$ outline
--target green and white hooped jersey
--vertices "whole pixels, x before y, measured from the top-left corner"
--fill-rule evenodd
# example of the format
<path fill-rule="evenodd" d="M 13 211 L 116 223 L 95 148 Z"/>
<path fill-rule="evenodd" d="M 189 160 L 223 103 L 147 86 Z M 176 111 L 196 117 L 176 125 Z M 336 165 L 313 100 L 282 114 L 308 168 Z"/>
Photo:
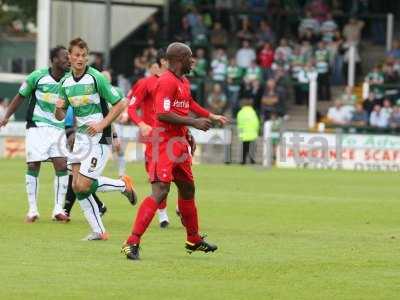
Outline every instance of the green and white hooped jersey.
<path fill-rule="evenodd" d="M 85 73 L 79 78 L 75 78 L 72 73 L 67 75 L 62 82 L 59 91 L 59 97 L 65 101 L 65 108 L 72 106 L 74 114 L 76 118 L 77 126 L 77 131 L 75 141 L 88 142 L 107 144 L 111 144 L 111 125 L 103 130 L 103 133 L 96 134 L 94 137 L 90 137 L 86 134 L 87 124 L 93 122 L 100 122 L 108 113 L 108 104 L 115 105 L 124 97 L 117 89 L 113 87 L 102 74 L 92 67 L 87 67 Z"/>
<path fill-rule="evenodd" d="M 51 76 L 50 69 L 39 69 L 32 72 L 21 86 L 19 90 L 20 95 L 26 98 L 30 98 L 26 117 L 27 123 L 26 128 L 35 127 L 40 127 L 49 126 L 64 129 L 64 121 L 59 121 L 54 117 L 55 103 L 58 98 L 58 92 L 59 84 L 63 80 L 57 81 Z"/>

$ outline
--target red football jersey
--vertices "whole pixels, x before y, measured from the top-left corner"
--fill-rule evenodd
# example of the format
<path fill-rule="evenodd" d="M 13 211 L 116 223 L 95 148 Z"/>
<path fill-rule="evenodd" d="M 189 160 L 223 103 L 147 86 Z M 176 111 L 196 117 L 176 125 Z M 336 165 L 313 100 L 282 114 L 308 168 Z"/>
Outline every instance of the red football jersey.
<path fill-rule="evenodd" d="M 159 76 L 153 75 L 148 77 L 140 79 L 131 89 L 126 97 L 131 100 L 130 101 L 128 109 L 128 113 L 132 121 L 138 125 L 141 121 L 153 127 L 155 123 L 154 95 L 158 80 Z M 141 117 L 137 113 L 137 109 L 140 108 L 141 112 Z"/>
<path fill-rule="evenodd" d="M 188 116 L 189 112 L 192 111 L 200 117 L 209 117 L 210 113 L 195 102 L 191 96 L 190 83 L 186 77 L 179 77 L 169 70 L 160 75 L 155 93 L 155 110 L 156 114 L 172 112 L 181 116 Z M 161 135 L 165 136 L 185 136 L 187 132 L 186 126 L 178 125 L 160 121 L 156 117 L 155 126 L 158 127 L 163 128 L 166 133 Z"/>

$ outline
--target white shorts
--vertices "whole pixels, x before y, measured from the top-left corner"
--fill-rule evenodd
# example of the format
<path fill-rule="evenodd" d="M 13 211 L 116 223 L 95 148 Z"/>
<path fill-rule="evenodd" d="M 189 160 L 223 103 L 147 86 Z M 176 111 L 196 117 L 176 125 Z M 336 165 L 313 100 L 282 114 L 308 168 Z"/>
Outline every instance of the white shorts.
<path fill-rule="evenodd" d="M 31 127 L 26 130 L 26 162 L 32 162 L 45 161 L 50 158 L 61 157 L 66 157 L 65 132 L 63 129 L 59 129 L 55 127 L 45 126 L 47 127 Z"/>
<path fill-rule="evenodd" d="M 101 176 L 103 172 L 111 152 L 111 145 L 99 144 L 77 143 L 75 142 L 73 149 L 73 151 L 68 154 L 68 167 L 71 171 L 71 164 L 80 164 L 79 173 L 89 178 L 96 179 Z"/>

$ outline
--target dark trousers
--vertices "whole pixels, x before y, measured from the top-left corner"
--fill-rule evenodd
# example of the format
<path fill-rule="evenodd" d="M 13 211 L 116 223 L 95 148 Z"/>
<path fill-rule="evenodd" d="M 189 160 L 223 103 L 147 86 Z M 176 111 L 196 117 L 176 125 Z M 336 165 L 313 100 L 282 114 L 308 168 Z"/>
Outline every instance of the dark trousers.
<path fill-rule="evenodd" d="M 242 159 L 241 164 L 246 164 L 246 160 L 249 155 L 250 162 L 251 164 L 255 164 L 254 155 L 255 157 L 255 142 L 249 141 L 245 141 L 243 142 L 242 143 Z"/>
<path fill-rule="evenodd" d="M 321 101 L 330 101 L 331 97 L 330 80 L 330 76 L 329 72 L 325 73 L 318 74 L 318 100 Z"/>

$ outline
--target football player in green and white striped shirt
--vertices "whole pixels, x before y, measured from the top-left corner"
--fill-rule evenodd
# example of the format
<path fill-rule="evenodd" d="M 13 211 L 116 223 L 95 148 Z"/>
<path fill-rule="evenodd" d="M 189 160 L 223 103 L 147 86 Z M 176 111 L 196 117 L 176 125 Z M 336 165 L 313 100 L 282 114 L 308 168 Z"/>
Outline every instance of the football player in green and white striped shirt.
<path fill-rule="evenodd" d="M 50 50 L 51 67 L 36 70 L 30 74 L 20 88 L 18 93 L 13 99 L 9 106 L 5 116 L 0 122 L 0 127 L 5 126 L 10 118 L 25 99 L 29 99 L 27 115 L 26 134 L 26 159 L 27 163 L 26 186 L 28 197 L 29 209 L 26 218 L 26 222 L 33 222 L 39 218 L 39 214 L 37 204 L 37 199 L 39 187 L 39 180 L 38 176 L 41 164 L 41 162 L 50 159 L 53 163 L 56 174 L 54 180 L 55 202 L 52 218 L 58 221 L 69 221 L 62 208 L 66 192 L 68 181 L 66 159 L 66 149 L 61 141 L 64 134 L 64 121 L 58 121 L 54 116 L 55 103 L 57 99 L 59 83 L 66 73 L 69 67 L 68 53 L 65 47 L 58 46 Z"/>
<path fill-rule="evenodd" d="M 91 194 L 97 192 L 119 191 L 126 196 L 132 205 L 136 204 L 137 198 L 133 188 L 132 179 L 127 176 L 123 176 L 119 179 L 112 179 L 101 176 L 111 151 L 112 136 L 111 131 L 111 124 L 121 113 L 125 108 L 128 102 L 111 85 L 101 73 L 87 65 L 89 51 L 86 42 L 79 38 L 70 41 L 69 50 L 69 58 L 71 65 L 71 73 L 60 83 L 59 98 L 56 103 L 55 115 L 58 120 L 62 120 L 65 116 L 65 112 L 68 106 L 72 106 L 77 124 L 73 151 L 68 154 L 68 165 L 71 166 L 73 179 L 72 186 L 92 231 L 84 240 L 106 240 L 108 236 L 101 219 L 98 207 Z M 110 111 L 108 105 L 112 105 Z"/>

